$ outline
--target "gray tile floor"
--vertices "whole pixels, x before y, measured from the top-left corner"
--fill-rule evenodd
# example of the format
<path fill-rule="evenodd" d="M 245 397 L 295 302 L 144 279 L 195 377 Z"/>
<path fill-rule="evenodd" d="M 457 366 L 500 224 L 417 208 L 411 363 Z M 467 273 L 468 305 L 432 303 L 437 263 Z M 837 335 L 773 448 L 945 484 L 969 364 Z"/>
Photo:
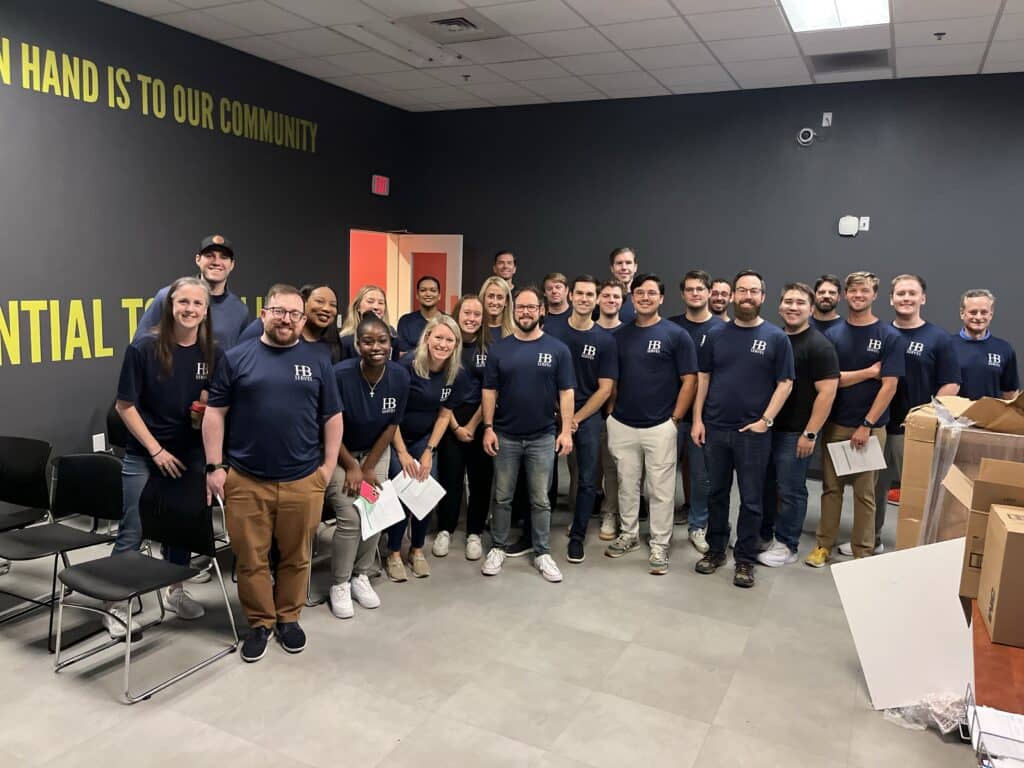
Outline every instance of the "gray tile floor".
<path fill-rule="evenodd" d="M 306 653 L 292 658 L 273 645 L 263 662 L 248 666 L 233 655 L 134 708 L 117 703 L 122 671 L 117 656 L 102 656 L 55 675 L 45 648 L 46 618 L 42 615 L 0 626 L 0 666 L 5 694 L 0 705 L 0 766 L 124 766 L 144 754 L 149 766 L 254 766 L 507 766 L 619 768 L 644 765 L 713 768 L 792 766 L 936 768 L 972 766 L 971 750 L 934 733 L 904 731 L 871 710 L 854 648 L 831 576 L 798 563 L 778 570 L 759 568 L 757 588 L 747 591 L 731 586 L 731 566 L 708 578 L 692 572 L 698 556 L 685 542 L 674 547 L 668 576 L 649 576 L 642 550 L 615 562 L 604 557 L 594 524 L 583 565 L 564 562 L 566 513 L 556 514 L 552 539 L 565 581 L 547 584 L 524 558 L 509 561 L 500 577 L 487 579 L 463 555 L 464 536 L 457 533 L 448 559 L 432 561 L 432 578 L 400 584 L 376 581 L 384 605 L 340 622 L 324 606 L 307 610 L 302 619 L 310 639 Z M 227 624 L 217 611 L 215 584 L 194 587 L 210 614 L 192 626 L 176 621 L 146 635 L 132 664 L 140 685 L 206 654 Z M 21 565 L 4 578 L 5 586 L 44 587 L 48 575 L 42 567 Z M 817 521 L 817 485 L 812 483 L 812 506 L 805 528 L 806 549 Z M 314 575 L 317 589 L 327 589 L 328 564 L 320 562 Z M 885 539 L 891 544 L 895 520 L 889 519 Z"/>

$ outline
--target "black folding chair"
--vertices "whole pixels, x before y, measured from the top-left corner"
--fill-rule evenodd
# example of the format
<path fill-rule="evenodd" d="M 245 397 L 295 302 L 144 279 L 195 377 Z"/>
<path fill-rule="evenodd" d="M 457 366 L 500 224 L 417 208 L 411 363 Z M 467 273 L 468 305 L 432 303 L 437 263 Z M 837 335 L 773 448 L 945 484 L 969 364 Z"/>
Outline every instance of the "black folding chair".
<path fill-rule="evenodd" d="M 144 538 L 210 558 L 204 570 L 213 569 L 220 587 L 231 629 L 232 642 L 215 653 L 139 694 L 132 694 L 130 674 L 133 631 L 130 616 L 127 621 L 103 608 L 69 601 L 62 589 L 57 618 L 57 638 L 55 672 L 123 642 L 124 646 L 124 698 L 129 705 L 142 701 L 237 650 L 239 640 L 231 606 L 217 560 L 211 509 L 205 502 L 205 477 L 201 471 L 190 471 L 174 482 L 157 476 L 151 478 L 140 502 L 140 516 Z M 189 579 L 200 573 L 199 569 L 174 564 L 140 552 L 131 551 L 64 569 L 59 575 L 60 580 L 73 591 L 106 604 L 121 604 L 127 613 L 131 601 L 149 593 L 156 593 L 160 611 L 159 617 L 141 627 L 143 631 L 165 621 L 166 611 L 161 592 L 164 588 Z M 104 615 L 125 626 L 126 638 L 108 641 L 65 660 L 61 658 L 62 620 L 65 606 Z M 183 484 L 174 494 L 161 492 L 158 485 L 171 482 Z"/>
<path fill-rule="evenodd" d="M 35 439 L 7 436 L 0 436 L 0 501 L 16 508 L 0 510 L 0 533 L 21 528 L 46 520 L 49 505 L 49 496 L 46 473 L 51 447 L 49 443 Z"/>
<path fill-rule="evenodd" d="M 49 652 L 54 652 L 53 622 L 57 588 L 58 560 L 62 561 L 65 569 L 71 566 L 66 553 L 110 542 L 114 537 L 69 526 L 55 521 L 78 515 L 91 516 L 95 524 L 99 521 L 119 520 L 122 514 L 121 461 L 109 454 L 96 453 L 61 456 L 54 464 L 52 487 L 53 493 L 46 523 L 0 533 L 0 556 L 15 562 L 54 557 L 50 594 L 32 598 L 5 590 L 0 592 L 14 596 L 30 604 L 5 617 L 5 621 L 40 607 L 50 607 L 48 642 Z"/>

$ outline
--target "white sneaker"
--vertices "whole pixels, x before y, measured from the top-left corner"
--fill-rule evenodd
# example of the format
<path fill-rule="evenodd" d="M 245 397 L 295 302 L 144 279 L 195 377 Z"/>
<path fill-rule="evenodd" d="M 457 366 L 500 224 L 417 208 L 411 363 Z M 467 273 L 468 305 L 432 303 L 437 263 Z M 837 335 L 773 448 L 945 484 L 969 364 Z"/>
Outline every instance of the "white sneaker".
<path fill-rule="evenodd" d="M 212 578 L 211 571 L 207 570 L 202 571 L 194 577 L 189 580 L 190 583 L 206 583 L 210 582 Z"/>
<path fill-rule="evenodd" d="M 335 584 L 330 587 L 329 596 L 330 608 L 332 613 L 336 618 L 343 619 L 353 618 L 354 614 L 350 583 Z"/>
<path fill-rule="evenodd" d="M 188 592 L 179 586 L 175 588 L 169 588 L 165 594 L 165 598 L 168 608 L 176 613 L 179 618 L 186 620 L 195 620 L 205 615 L 205 610 L 201 604 L 194 600 Z"/>
<path fill-rule="evenodd" d="M 124 625 L 113 619 L 108 615 L 103 615 L 103 622 L 109 633 L 111 638 L 116 640 L 125 638 L 127 633 Z M 126 622 L 129 620 L 126 612 L 122 606 L 105 603 L 103 609 Z M 131 619 L 131 627 L 133 634 L 141 630 L 141 626 L 133 619 Z"/>
<path fill-rule="evenodd" d="M 600 540 L 605 541 L 611 541 L 616 537 L 617 533 L 616 515 L 610 513 L 603 513 L 599 535 Z"/>
<path fill-rule="evenodd" d="M 0 576 L 5 575 L 10 572 L 11 568 L 11 561 L 0 557 Z"/>
<path fill-rule="evenodd" d="M 471 534 L 467 536 L 465 551 L 465 556 L 467 560 L 474 561 L 479 560 L 482 556 L 482 546 L 481 537 L 476 534 Z"/>
<path fill-rule="evenodd" d="M 359 574 L 352 579 L 350 583 L 352 597 L 362 608 L 373 609 L 379 607 L 381 603 L 380 598 L 373 588 L 367 575 L 365 574 Z"/>
<path fill-rule="evenodd" d="M 838 552 L 842 555 L 848 557 L 853 557 L 852 542 L 844 542 L 838 546 Z M 873 554 L 882 554 L 885 550 L 884 544 L 880 542 L 873 551 Z"/>
<path fill-rule="evenodd" d="M 449 553 L 451 534 L 446 531 L 440 531 L 435 536 L 432 547 L 432 554 L 436 557 L 445 557 Z"/>
<path fill-rule="evenodd" d="M 769 548 L 759 553 L 757 557 L 758 562 L 769 567 L 777 567 L 788 564 L 794 563 L 798 558 L 797 554 L 791 551 L 788 546 L 775 539 Z"/>
<path fill-rule="evenodd" d="M 706 540 L 706 529 L 694 529 L 689 531 L 689 539 L 696 550 L 702 554 L 708 553 L 709 545 Z"/>
<path fill-rule="evenodd" d="M 561 582 L 563 577 L 554 560 L 549 554 L 538 555 L 534 559 L 534 565 L 541 574 L 547 581 L 555 583 Z"/>
<path fill-rule="evenodd" d="M 500 573 L 507 554 L 504 550 L 494 547 L 489 550 L 485 561 L 481 569 L 482 574 L 488 576 L 493 576 Z"/>

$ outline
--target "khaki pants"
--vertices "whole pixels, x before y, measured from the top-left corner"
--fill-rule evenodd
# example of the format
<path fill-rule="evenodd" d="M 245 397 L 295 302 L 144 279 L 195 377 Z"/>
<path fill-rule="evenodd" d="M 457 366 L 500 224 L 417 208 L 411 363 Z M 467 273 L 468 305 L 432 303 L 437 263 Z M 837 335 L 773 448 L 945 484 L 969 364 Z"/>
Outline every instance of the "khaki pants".
<path fill-rule="evenodd" d="M 639 504 L 646 473 L 646 488 L 649 505 L 650 543 L 669 546 L 673 530 L 675 479 L 677 465 L 677 426 L 671 419 L 649 428 L 634 428 L 620 422 L 612 416 L 607 419 L 608 449 L 616 465 L 618 484 L 618 510 L 621 521 L 621 533 L 637 539 L 639 535 Z"/>
<path fill-rule="evenodd" d="M 858 558 L 871 555 L 875 546 L 875 486 L 877 472 L 873 471 L 838 477 L 827 449 L 828 443 L 848 441 L 857 429 L 828 422 L 822 432 L 823 486 L 821 501 L 821 515 L 817 533 L 817 545 L 831 551 L 836 543 L 841 516 L 844 490 L 847 484 L 852 485 L 854 497 L 854 517 L 851 543 L 854 556 Z M 871 435 L 877 437 L 884 450 L 886 436 L 885 428 L 871 429 Z"/>
<path fill-rule="evenodd" d="M 238 596 L 250 626 L 272 628 L 276 622 L 296 622 L 306 598 L 312 536 L 321 518 L 326 484 L 319 470 L 301 479 L 288 482 L 264 481 L 232 469 L 225 483 L 225 499 L 227 523 L 232 549 L 237 559 Z M 276 539 L 280 555 L 275 582 L 271 578 L 268 559 L 271 542 Z"/>

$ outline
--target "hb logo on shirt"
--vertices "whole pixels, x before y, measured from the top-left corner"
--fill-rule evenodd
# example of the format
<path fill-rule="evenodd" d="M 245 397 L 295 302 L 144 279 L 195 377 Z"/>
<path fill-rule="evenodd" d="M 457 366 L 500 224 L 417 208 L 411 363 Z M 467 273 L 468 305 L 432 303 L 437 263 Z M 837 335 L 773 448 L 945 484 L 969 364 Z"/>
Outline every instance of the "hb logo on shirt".
<path fill-rule="evenodd" d="M 195 378 L 197 380 L 204 380 L 208 379 L 209 375 L 208 367 L 207 363 L 203 362 L 197 363 L 197 368 Z"/>
<path fill-rule="evenodd" d="M 474 363 L 476 368 L 483 368 L 486 366 L 487 358 L 487 354 L 476 354 L 474 358 Z"/>
<path fill-rule="evenodd" d="M 553 363 L 553 355 L 549 353 L 538 353 L 537 367 L 552 367 Z"/>
<path fill-rule="evenodd" d="M 767 342 L 764 340 L 754 340 L 751 348 L 751 352 L 755 354 L 764 355 L 766 351 L 767 347 Z"/>
<path fill-rule="evenodd" d="M 908 354 L 919 356 L 923 354 L 924 348 L 924 344 L 921 342 L 910 342 L 906 351 L 907 355 Z"/>
<path fill-rule="evenodd" d="M 393 397 L 384 397 L 382 400 L 382 415 L 394 414 L 397 409 L 397 398 Z"/>
<path fill-rule="evenodd" d="M 452 387 L 443 387 L 441 390 L 440 402 L 445 403 L 450 395 L 452 391 Z"/>
<path fill-rule="evenodd" d="M 988 365 L 994 367 L 1001 367 L 1001 355 L 994 353 L 988 353 Z"/>
<path fill-rule="evenodd" d="M 881 339 L 869 339 L 867 346 L 867 351 L 872 352 L 880 352 L 882 347 L 882 343 Z"/>
<path fill-rule="evenodd" d="M 295 373 L 295 380 L 297 381 L 312 382 L 313 380 L 311 367 L 306 365 L 299 365 L 294 365 Z"/>
<path fill-rule="evenodd" d="M 581 352 L 581 358 L 583 359 L 592 360 L 596 359 L 596 347 L 589 345 L 583 345 Z"/>
<path fill-rule="evenodd" d="M 647 352 L 650 353 L 656 354 L 660 353 L 661 349 L 661 340 L 650 340 L 648 343 Z"/>

